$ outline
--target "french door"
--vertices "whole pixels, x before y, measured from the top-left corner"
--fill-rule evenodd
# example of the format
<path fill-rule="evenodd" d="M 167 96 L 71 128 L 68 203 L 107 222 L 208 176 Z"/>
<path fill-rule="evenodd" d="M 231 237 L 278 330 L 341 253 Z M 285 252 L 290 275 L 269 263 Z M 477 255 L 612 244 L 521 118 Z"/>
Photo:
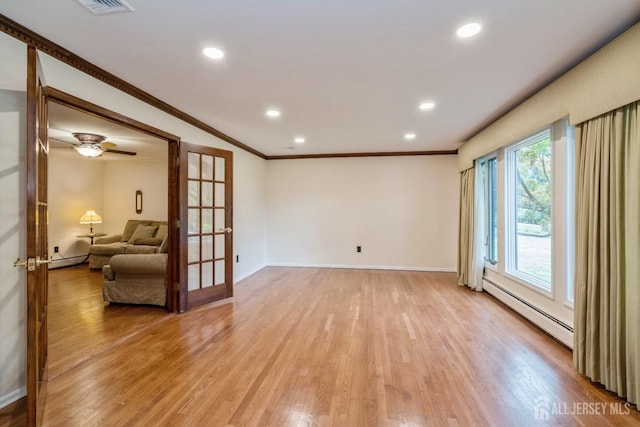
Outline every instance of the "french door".
<path fill-rule="evenodd" d="M 48 267 L 48 251 L 47 228 L 48 211 L 47 196 L 48 140 L 47 134 L 48 122 L 47 102 L 43 90 L 45 83 L 35 47 L 28 46 L 27 97 L 27 247 L 26 260 L 23 264 L 16 260 L 16 265 L 24 265 L 27 269 L 27 426 L 35 426 L 40 424 L 46 391 L 47 373 L 47 329 Z"/>
<path fill-rule="evenodd" d="M 233 169 L 232 160 L 232 152 L 181 142 L 180 147 L 180 212 L 180 277 L 179 312 L 196 306 L 233 296 L 233 266 L 232 221 L 233 217 L 232 204 L 233 199 L 232 188 Z"/>

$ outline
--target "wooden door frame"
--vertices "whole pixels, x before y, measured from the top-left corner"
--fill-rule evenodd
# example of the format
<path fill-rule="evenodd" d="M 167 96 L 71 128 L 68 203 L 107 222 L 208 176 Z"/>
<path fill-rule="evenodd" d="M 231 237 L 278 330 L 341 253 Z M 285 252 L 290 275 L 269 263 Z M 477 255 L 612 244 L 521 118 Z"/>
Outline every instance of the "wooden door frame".
<path fill-rule="evenodd" d="M 152 136 L 168 142 L 168 212 L 167 217 L 169 238 L 168 242 L 167 279 L 167 312 L 177 312 L 178 305 L 179 259 L 179 176 L 178 170 L 180 137 L 176 136 L 123 115 L 51 87 L 47 87 L 44 92 L 48 102 L 54 102 L 79 111 Z"/>

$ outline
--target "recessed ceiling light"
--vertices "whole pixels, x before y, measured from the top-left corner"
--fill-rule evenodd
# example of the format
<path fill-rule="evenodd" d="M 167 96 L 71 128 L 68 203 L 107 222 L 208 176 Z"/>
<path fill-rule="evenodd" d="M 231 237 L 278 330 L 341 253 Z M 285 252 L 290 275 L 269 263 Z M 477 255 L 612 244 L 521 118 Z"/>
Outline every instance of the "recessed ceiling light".
<path fill-rule="evenodd" d="M 208 47 L 208 48 L 203 49 L 203 53 L 208 57 L 214 59 L 220 59 L 224 57 L 224 52 L 221 50 L 217 48 L 212 47 Z"/>
<path fill-rule="evenodd" d="M 477 34 L 481 31 L 482 27 L 479 23 L 469 23 L 464 25 L 459 28 L 458 29 L 456 33 L 458 37 L 462 38 L 466 38 L 471 37 Z"/>
<path fill-rule="evenodd" d="M 281 114 L 282 113 L 278 110 L 274 109 L 270 109 L 266 111 L 266 114 L 268 117 L 275 118 L 279 117 Z"/>
<path fill-rule="evenodd" d="M 415 139 L 417 135 L 415 133 L 409 132 L 410 133 L 405 133 L 404 138 L 405 139 L 407 140 L 411 140 Z"/>
<path fill-rule="evenodd" d="M 300 144 L 304 143 L 305 142 L 305 138 L 303 137 L 295 137 L 294 140 L 295 143 Z"/>
<path fill-rule="evenodd" d="M 430 101 L 428 102 L 424 102 L 419 105 L 420 110 L 430 110 L 434 108 L 435 107 L 435 103 Z"/>

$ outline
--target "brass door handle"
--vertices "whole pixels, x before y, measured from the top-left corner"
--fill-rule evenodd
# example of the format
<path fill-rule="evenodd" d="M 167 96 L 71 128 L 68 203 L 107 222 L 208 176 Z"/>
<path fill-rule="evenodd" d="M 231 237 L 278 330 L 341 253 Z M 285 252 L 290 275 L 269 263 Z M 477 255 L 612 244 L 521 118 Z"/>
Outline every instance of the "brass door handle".
<path fill-rule="evenodd" d="M 19 257 L 14 261 L 13 266 L 16 267 L 27 267 L 28 261 L 21 261 L 20 257 Z"/>
<path fill-rule="evenodd" d="M 48 264 L 52 262 L 52 258 L 47 259 L 33 258 L 28 258 L 27 260 L 23 261 L 20 260 L 20 257 L 18 257 L 13 264 L 14 267 L 25 267 L 29 271 L 34 271 L 36 266 L 44 264 Z"/>
<path fill-rule="evenodd" d="M 219 228 L 218 231 L 220 232 L 224 232 L 228 234 L 232 232 L 232 228 L 228 227 L 224 227 L 226 228 Z"/>

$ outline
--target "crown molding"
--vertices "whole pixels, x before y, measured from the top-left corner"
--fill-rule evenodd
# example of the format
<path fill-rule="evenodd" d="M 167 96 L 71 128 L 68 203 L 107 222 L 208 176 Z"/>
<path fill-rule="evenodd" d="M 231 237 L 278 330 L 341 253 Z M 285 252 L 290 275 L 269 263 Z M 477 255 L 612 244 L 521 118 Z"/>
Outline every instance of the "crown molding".
<path fill-rule="evenodd" d="M 68 50 L 45 38 L 1 14 L 0 15 L 0 31 L 22 41 L 28 45 L 69 65 L 107 84 L 156 108 L 198 128 L 232 145 L 266 160 L 264 154 L 207 124 L 142 90 L 109 72 L 91 63 Z"/>
<path fill-rule="evenodd" d="M 149 135 L 169 141 L 176 142 L 180 142 L 180 137 L 125 116 L 119 113 L 97 105 L 49 86 L 43 89 L 44 93 L 48 100 L 91 115 L 99 117 L 117 124 L 123 126 L 145 133 Z"/>
<path fill-rule="evenodd" d="M 292 155 L 280 155 L 266 156 L 266 160 L 283 160 L 306 159 L 331 158 L 343 158 L 366 157 L 383 157 L 406 156 L 423 156 L 446 155 L 457 155 L 459 150 L 455 150 L 416 151 L 388 152 L 374 152 L 352 153 L 338 153 L 316 154 Z"/>

